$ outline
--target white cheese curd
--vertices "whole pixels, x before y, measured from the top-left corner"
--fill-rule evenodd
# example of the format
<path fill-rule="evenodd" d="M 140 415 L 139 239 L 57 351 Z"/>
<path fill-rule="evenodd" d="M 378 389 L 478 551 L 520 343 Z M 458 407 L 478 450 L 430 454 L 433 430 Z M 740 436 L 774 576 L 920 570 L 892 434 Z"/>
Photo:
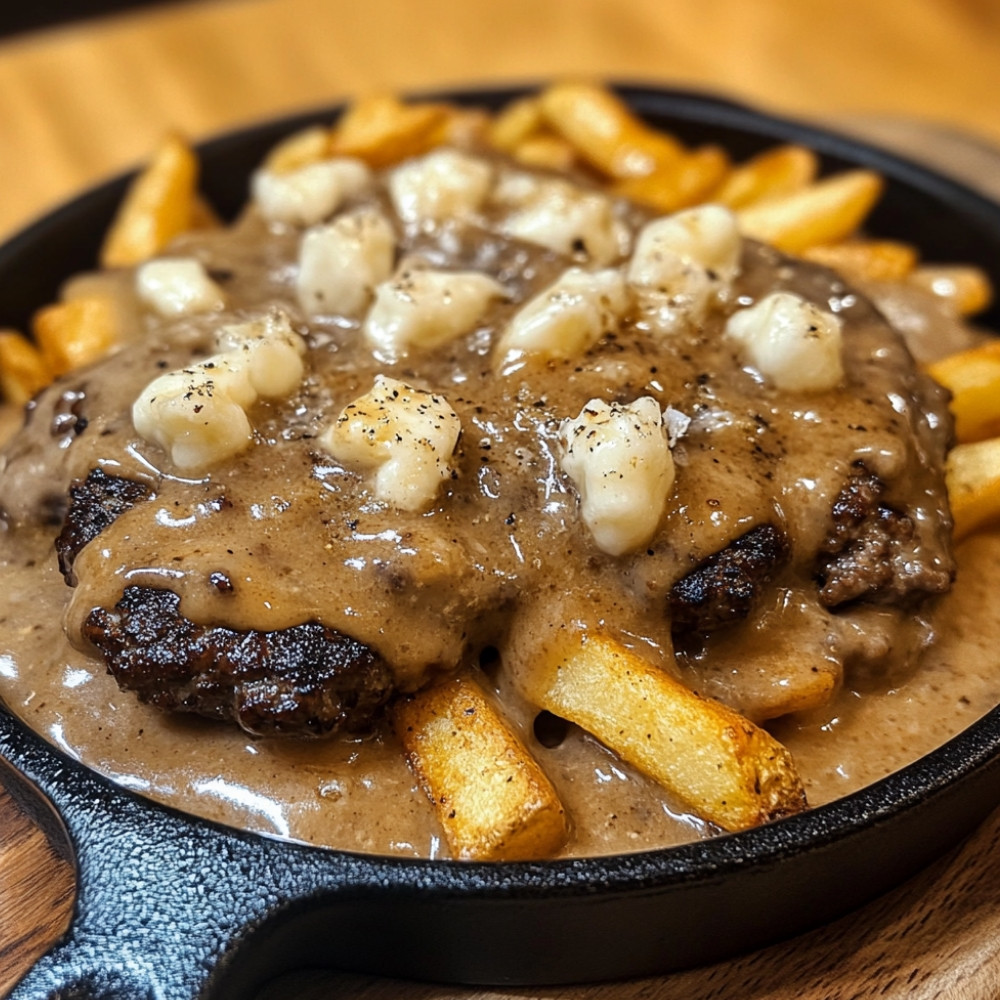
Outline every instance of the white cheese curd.
<path fill-rule="evenodd" d="M 654 220 L 646 225 L 640 233 L 627 272 L 628 281 L 635 291 L 645 319 L 657 333 L 672 333 L 689 323 L 698 324 L 703 322 L 714 302 L 724 299 L 739 272 L 742 241 L 734 214 L 722 206 L 704 205 Z"/>
<path fill-rule="evenodd" d="M 417 511 L 424 509 L 432 502 L 442 482 L 452 475 L 449 463 L 461 430 L 460 419 L 442 395 L 416 389 L 400 381 L 380 374 L 369 392 L 346 406 L 332 425 L 321 435 L 319 442 L 336 460 L 363 470 L 375 470 L 374 491 L 377 498 L 404 510 Z"/>
<path fill-rule="evenodd" d="M 256 171 L 251 180 L 252 197 L 260 213 L 267 221 L 295 226 L 309 226 L 318 223 L 332 215 L 346 200 L 366 191 L 372 184 L 372 173 L 362 161 L 348 157 L 340 157 L 309 164 L 287 172 L 278 172 L 265 168 Z"/>
<path fill-rule="evenodd" d="M 224 307 L 225 301 L 222 291 L 209 276 L 201 262 L 191 257 L 168 257 L 150 261 L 142 265 L 136 272 L 136 291 L 141 301 L 161 316 L 174 317 L 218 310 Z"/>
<path fill-rule="evenodd" d="M 304 233 L 300 244 L 296 288 L 299 302 L 308 315 L 336 314 L 358 319 L 371 303 L 375 286 L 390 276 L 394 265 L 395 237 L 391 224 L 381 212 L 374 208 L 365 208 L 339 216 L 330 223 L 309 229 Z"/>
<path fill-rule="evenodd" d="M 647 544 L 657 531 L 675 475 L 666 426 L 657 401 L 648 395 L 625 405 L 595 399 L 587 403 L 576 418 L 564 420 L 559 431 L 562 468 L 573 481 L 580 496 L 582 518 L 599 548 L 612 555 L 621 555 Z"/>
<path fill-rule="evenodd" d="M 522 367 L 527 358 L 574 358 L 582 355 L 595 344 L 626 310 L 628 301 L 624 279 L 618 270 L 610 269 L 591 272 L 575 267 L 567 270 L 551 285 L 525 304 L 511 319 L 498 342 L 496 353 L 501 369 L 508 374 Z"/>
<path fill-rule="evenodd" d="M 740 342 L 747 360 L 767 380 L 779 389 L 800 392 L 818 392 L 834 388 L 842 382 L 844 374 L 842 355 L 842 322 L 840 318 L 795 294 L 788 292 L 774 292 L 750 307 L 735 312 L 728 320 L 725 329 L 726 335 Z"/>
<path fill-rule="evenodd" d="M 393 170 L 388 181 L 390 196 L 397 214 L 404 222 L 436 222 L 465 217 L 479 210 L 488 195 L 493 179 L 493 167 L 484 160 L 452 149 L 441 149 L 410 161 Z"/>
<path fill-rule="evenodd" d="M 601 193 L 588 191 L 566 181 L 521 175 L 515 175 L 498 186 L 495 201 L 511 209 L 500 226 L 505 235 L 548 248 L 566 256 L 581 257 L 600 267 L 619 261 L 629 250 L 629 233 L 615 216 L 611 199 Z"/>
<path fill-rule="evenodd" d="M 220 352 L 191 366 L 159 376 L 145 388 L 133 405 L 132 416 L 135 429 L 143 438 L 162 447 L 179 470 L 205 470 L 243 451 L 253 440 L 253 428 L 246 410 L 260 397 L 279 398 L 291 394 L 303 378 L 305 345 L 283 314 L 273 314 L 259 320 L 223 327 L 218 336 Z"/>
<path fill-rule="evenodd" d="M 380 359 L 390 362 L 406 355 L 411 348 L 431 349 L 472 331 L 493 300 L 507 297 L 506 289 L 492 277 L 476 271 L 443 271 L 428 269 L 406 268 L 390 280 L 379 284 L 375 290 L 375 298 L 363 325 L 364 336 Z"/>

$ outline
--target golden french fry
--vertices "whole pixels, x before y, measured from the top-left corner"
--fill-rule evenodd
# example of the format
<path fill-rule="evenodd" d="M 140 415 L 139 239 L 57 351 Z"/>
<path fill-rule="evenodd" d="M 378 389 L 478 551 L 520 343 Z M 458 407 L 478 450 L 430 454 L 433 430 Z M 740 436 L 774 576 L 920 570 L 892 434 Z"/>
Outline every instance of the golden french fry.
<path fill-rule="evenodd" d="M 926 370 L 935 380 L 952 392 L 951 410 L 955 418 L 956 439 L 964 444 L 1000 435 L 1000 341 L 991 341 L 978 347 L 952 354 L 928 365 Z"/>
<path fill-rule="evenodd" d="M 53 375 L 37 347 L 19 332 L 11 330 L 0 330 L 0 391 L 4 400 L 19 407 L 27 402 L 40 390 L 53 380 Z"/>
<path fill-rule="evenodd" d="M 993 294 L 991 282 L 987 275 L 979 268 L 969 265 L 924 265 L 914 270 L 908 277 L 908 281 L 950 302 L 959 315 L 972 315 L 985 309 L 992 302 Z"/>
<path fill-rule="evenodd" d="M 481 109 L 444 105 L 445 115 L 430 131 L 427 138 L 428 149 L 443 145 L 455 145 L 465 147 L 485 143 L 491 123 L 490 115 Z"/>
<path fill-rule="evenodd" d="M 263 163 L 265 169 L 277 174 L 286 174 L 320 161 L 328 156 L 331 142 L 331 129 L 316 125 L 301 130 L 286 137 L 270 150 Z"/>
<path fill-rule="evenodd" d="M 818 169 L 818 158 L 814 152 L 802 146 L 786 145 L 766 150 L 744 163 L 732 169 L 717 191 L 712 194 L 712 201 L 725 205 L 735 210 L 776 195 L 784 195 L 801 189 L 814 180 Z"/>
<path fill-rule="evenodd" d="M 133 181 L 106 236 L 100 256 L 103 267 L 124 267 L 141 263 L 164 249 L 173 238 L 191 228 L 198 172 L 197 159 L 192 149 L 178 136 L 169 136 L 161 145 L 149 164 Z"/>
<path fill-rule="evenodd" d="M 879 174 L 866 170 L 851 170 L 823 179 L 800 190 L 753 204 L 738 212 L 740 227 L 745 235 L 774 245 L 787 252 L 800 253 L 812 246 L 839 242 L 854 233 L 875 204 L 883 188 L 883 182 Z"/>
<path fill-rule="evenodd" d="M 527 139 L 542 129 L 543 118 L 540 100 L 534 95 L 513 101 L 501 110 L 492 121 L 487 134 L 487 140 L 495 148 L 505 152 L 511 152 Z"/>
<path fill-rule="evenodd" d="M 1000 437 L 987 440 L 956 445 L 949 453 L 946 464 L 946 481 L 954 522 L 954 538 L 958 540 L 980 528 L 1000 519 Z"/>
<path fill-rule="evenodd" d="M 700 203 L 717 187 L 729 168 L 728 155 L 718 146 L 704 146 L 683 155 L 672 163 L 647 176 L 631 178 L 620 181 L 614 187 L 615 193 L 663 212 L 671 212 Z"/>
<path fill-rule="evenodd" d="M 357 101 L 349 107 L 332 131 L 329 151 L 331 155 L 343 155 L 359 157 L 375 168 L 387 166 L 432 148 L 434 131 L 447 117 L 448 111 L 445 105 L 428 103 L 408 105 L 389 95 L 374 95 Z"/>
<path fill-rule="evenodd" d="M 576 159 L 576 153 L 573 147 L 562 137 L 550 134 L 541 133 L 526 138 L 515 147 L 512 152 L 513 158 L 526 166 L 561 171 L 569 170 L 573 166 Z"/>
<path fill-rule="evenodd" d="M 400 701 L 394 709 L 394 725 L 409 763 L 433 805 L 454 857 L 469 860 L 520 860 L 549 857 L 561 847 L 568 834 L 565 813 L 551 783 L 475 682 L 460 676 Z"/>
<path fill-rule="evenodd" d="M 741 830 L 806 808 L 805 795 L 789 752 L 765 731 L 721 703 L 701 697 L 646 659 L 605 635 L 566 630 L 534 658 L 516 669 L 516 682 L 530 702 L 582 727 L 642 772 L 670 791 L 695 813 L 728 831 Z"/>
<path fill-rule="evenodd" d="M 566 82 L 554 84 L 542 92 L 540 99 L 543 116 L 550 127 L 569 141 L 589 164 L 611 178 L 641 177 L 661 170 L 679 159 L 685 151 L 683 145 L 674 137 L 651 128 L 634 115 L 627 105 L 606 88 L 594 84 Z"/>
<path fill-rule="evenodd" d="M 115 304 L 110 296 L 90 295 L 44 307 L 33 318 L 33 331 L 43 357 L 54 377 L 76 369 L 102 356 L 119 339 L 118 316 Z"/>
<path fill-rule="evenodd" d="M 917 249 L 908 244 L 885 240 L 847 240 L 841 243 L 817 245 L 806 249 L 802 254 L 804 258 L 836 270 L 849 279 L 876 281 L 901 281 L 912 272 L 918 261 Z"/>

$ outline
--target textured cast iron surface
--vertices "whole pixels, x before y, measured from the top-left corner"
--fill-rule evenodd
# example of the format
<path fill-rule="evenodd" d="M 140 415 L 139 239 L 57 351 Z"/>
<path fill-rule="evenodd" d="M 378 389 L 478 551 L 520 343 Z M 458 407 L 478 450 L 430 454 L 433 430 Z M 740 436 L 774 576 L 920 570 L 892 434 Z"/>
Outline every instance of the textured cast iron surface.
<path fill-rule="evenodd" d="M 284 843 L 195 820 L 136 797 L 67 759 L 0 709 L 0 751 L 49 797 L 65 820 L 80 869 L 78 907 L 70 933 L 13 992 L 16 1000 L 42 998 L 238 998 L 267 976 L 308 964 L 470 983 L 568 982 L 647 974 L 718 959 L 800 931 L 844 912 L 901 881 L 969 831 L 1000 801 L 1000 709 L 922 761 L 847 799 L 759 830 L 644 855 L 531 864 L 465 865 L 362 857 Z M 931 259 L 976 261 L 1000 284 L 1000 209 L 962 187 L 865 145 L 708 98 L 627 86 L 623 92 L 638 110 L 692 141 L 717 140 L 741 157 L 776 141 L 803 141 L 820 151 L 830 169 L 860 163 L 881 170 L 892 181 L 872 225 L 878 234 L 919 242 Z M 120 178 L 66 206 L 0 248 L 0 325 L 22 325 L 71 272 L 90 267 L 125 182 Z M 225 136 L 203 146 L 204 187 L 210 200 L 230 216 L 245 201 L 248 173 L 280 135 L 309 122 L 333 117 L 328 110 Z M 499 105 L 519 90 L 458 94 L 460 100 Z"/>

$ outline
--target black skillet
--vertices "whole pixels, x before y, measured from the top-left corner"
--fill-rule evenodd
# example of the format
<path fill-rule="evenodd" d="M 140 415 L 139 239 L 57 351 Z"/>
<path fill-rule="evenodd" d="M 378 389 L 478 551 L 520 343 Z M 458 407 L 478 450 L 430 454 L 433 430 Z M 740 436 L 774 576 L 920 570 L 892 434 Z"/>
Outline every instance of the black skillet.
<path fill-rule="evenodd" d="M 759 829 L 676 848 L 597 859 L 534 863 L 466 864 L 370 857 L 301 846 L 225 828 L 149 802 L 74 763 L 0 708 L 0 752 L 52 800 L 70 832 L 79 870 L 79 899 L 70 933 L 14 988 L 14 999 L 63 998 L 233 998 L 246 996 L 267 977 L 308 965 L 472 984 L 536 984 L 596 980 L 656 973 L 716 960 L 784 938 L 845 913 L 910 876 L 975 827 L 1000 801 L 1000 708 L 927 757 L 846 799 Z M 859 142 L 708 97 L 628 85 L 620 91 L 641 114 L 692 142 L 719 141 L 739 159 L 776 142 L 802 142 L 821 153 L 825 170 L 861 164 L 879 170 L 890 183 L 869 227 L 875 233 L 917 243 L 928 260 L 976 262 L 1000 285 L 1000 207 L 928 170 Z M 65 276 L 93 266 L 99 242 L 128 179 L 122 177 L 86 194 L 28 229 L 0 249 L 0 326 L 24 326 L 32 310 L 52 299 Z M 201 148 L 206 196 L 225 214 L 234 214 L 246 199 L 248 174 L 278 137 L 309 123 L 333 119 L 329 109 L 250 128 L 209 142 Z M 455 101 L 497 107 L 523 91 L 511 88 L 448 94 Z M 985 322 L 1000 329 L 1000 307 Z"/>

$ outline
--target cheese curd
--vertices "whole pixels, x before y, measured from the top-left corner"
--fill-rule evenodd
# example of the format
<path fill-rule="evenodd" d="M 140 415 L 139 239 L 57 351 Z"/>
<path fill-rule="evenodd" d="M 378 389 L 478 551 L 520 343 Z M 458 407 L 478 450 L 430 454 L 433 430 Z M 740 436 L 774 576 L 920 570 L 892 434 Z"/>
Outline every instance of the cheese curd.
<path fill-rule="evenodd" d="M 443 481 L 452 475 L 449 463 L 461 430 L 460 419 L 442 395 L 416 389 L 398 380 L 379 374 L 369 392 L 346 406 L 320 439 L 320 444 L 337 460 L 364 470 L 375 470 L 374 491 L 378 499 L 407 511 L 419 511 L 430 505 Z"/>
<path fill-rule="evenodd" d="M 372 185 L 372 173 L 361 160 L 348 157 L 340 157 L 308 164 L 289 171 L 279 172 L 266 167 L 256 171 L 251 180 L 252 196 L 258 210 L 267 221 L 294 226 L 310 226 L 330 217 L 345 201 L 366 191 Z"/>
<path fill-rule="evenodd" d="M 842 382 L 844 375 L 842 355 L 842 323 L 840 318 L 792 292 L 773 292 L 752 306 L 735 312 L 728 320 L 725 329 L 726 335 L 739 342 L 749 363 L 759 371 L 761 375 L 778 389 L 797 392 L 818 392 L 833 389 Z"/>
<path fill-rule="evenodd" d="M 598 341 L 625 311 L 628 301 L 624 279 L 618 271 L 611 269 L 589 272 L 575 266 L 567 270 L 551 285 L 525 304 L 512 318 L 500 338 L 496 350 L 501 370 L 508 374 L 521 368 L 528 358 L 572 358 L 583 354 Z"/>
<path fill-rule="evenodd" d="M 516 174 L 499 185 L 495 197 L 498 203 L 507 207 L 509 211 L 501 227 L 506 235 L 602 266 L 616 262 L 629 251 L 629 233 L 615 217 L 613 202 L 603 194 L 587 190 L 563 180 Z"/>
<path fill-rule="evenodd" d="M 734 214 L 722 206 L 704 205 L 651 221 L 640 231 L 634 253 L 628 265 L 627 277 L 637 296 L 647 324 L 657 333 L 674 333 L 688 323 L 702 324 L 714 302 L 725 298 L 732 283 L 739 272 L 742 241 Z"/>
<path fill-rule="evenodd" d="M 365 208 L 339 216 L 331 223 L 309 229 L 302 237 L 299 253 L 296 290 L 299 303 L 309 315 L 336 314 L 359 319 L 373 299 L 375 286 L 389 277 L 393 270 L 395 251 L 395 237 L 391 224 L 381 212 L 373 208 Z"/>
<path fill-rule="evenodd" d="M 441 149 L 404 164 L 392 171 L 388 181 L 388 186 L 393 205 L 400 218 L 406 222 L 436 222 L 464 217 L 479 210 L 486 198 L 492 183 L 493 168 L 485 161 L 454 149 Z"/>
<path fill-rule="evenodd" d="M 576 418 L 563 421 L 559 431 L 562 468 L 573 481 L 579 493 L 581 516 L 599 548 L 611 555 L 623 555 L 648 543 L 657 531 L 675 475 L 667 431 L 659 405 L 653 397 L 644 396 L 628 404 L 608 403 L 596 398 L 587 403 Z"/>
<path fill-rule="evenodd" d="M 199 260 L 189 257 L 169 257 L 150 261 L 140 267 L 136 273 L 136 291 L 141 301 L 163 317 L 173 317 L 213 311 L 223 308 L 225 301 L 222 291 L 207 273 Z"/>
<path fill-rule="evenodd" d="M 164 374 L 153 380 L 142 392 L 131 409 L 134 428 L 143 438 L 162 447 L 179 470 L 205 470 L 238 454 L 252 442 L 254 432 L 247 411 L 259 397 L 277 398 L 288 395 L 300 384 L 304 371 L 305 342 L 291 328 L 284 314 L 274 314 L 255 321 L 223 327 L 218 336 L 220 352 L 186 368 Z"/>
<path fill-rule="evenodd" d="M 488 275 L 473 271 L 445 271 L 417 268 L 405 268 L 392 279 L 376 286 L 374 302 L 363 324 L 363 333 L 378 357 L 385 361 L 394 361 L 406 355 L 413 348 L 432 349 L 472 331 L 492 301 L 507 297 L 505 287 Z"/>

